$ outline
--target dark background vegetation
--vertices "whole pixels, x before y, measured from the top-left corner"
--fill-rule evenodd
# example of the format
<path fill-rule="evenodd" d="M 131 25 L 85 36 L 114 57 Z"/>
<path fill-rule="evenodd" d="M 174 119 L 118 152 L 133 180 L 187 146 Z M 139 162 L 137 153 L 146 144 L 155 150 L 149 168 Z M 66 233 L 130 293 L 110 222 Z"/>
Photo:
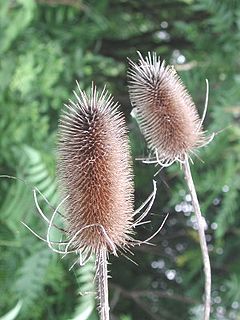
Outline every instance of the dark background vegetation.
<path fill-rule="evenodd" d="M 106 84 L 109 90 L 121 104 L 127 119 L 130 132 L 130 141 L 134 158 L 148 154 L 144 141 L 135 122 L 131 119 L 126 77 L 127 57 L 137 60 L 137 49 L 145 54 L 149 51 L 155 51 L 170 64 L 174 64 L 202 115 L 205 96 L 205 78 L 209 78 L 210 86 L 209 107 L 205 127 L 209 133 L 224 129 L 210 144 L 199 152 L 200 159 L 194 158 L 193 173 L 203 212 L 208 223 L 207 235 L 213 275 L 212 302 L 212 319 L 240 319 L 240 204 L 239 200 L 240 180 L 240 69 L 240 2 L 236 0 L 131 0 L 94 0 L 90 1 L 70 0 L 1 0 L 0 8 L 0 173 L 14 175 L 39 188 L 55 207 L 60 201 L 55 174 L 56 144 L 56 131 L 60 112 L 63 105 L 72 95 L 77 79 L 83 89 L 89 89 L 93 80 L 100 88 Z M 139 228 L 137 238 L 144 239 L 149 236 L 157 229 L 168 211 L 169 217 L 162 231 L 154 240 L 157 246 L 142 246 L 135 249 L 133 258 L 139 266 L 135 265 L 123 257 L 111 259 L 110 299 L 112 319 L 129 320 L 151 320 L 200 319 L 204 277 L 195 221 L 189 197 L 179 165 L 176 164 L 157 175 L 158 191 L 151 217 L 153 222 L 151 226 Z M 22 182 L 0 178 L 0 250 L 1 254 L 0 277 L 1 286 L 0 307 L 0 317 L 13 309 L 12 317 L 2 319 L 13 319 L 18 310 L 17 319 L 32 320 L 39 319 L 78 320 L 97 320 L 92 280 L 93 272 L 93 261 L 81 268 L 77 266 L 68 272 L 76 256 L 62 258 L 50 251 L 46 244 L 35 238 L 19 221 L 24 221 L 43 236 L 46 236 L 46 226 L 36 213 L 31 188 Z M 142 203 L 152 190 L 152 178 L 157 169 L 135 161 L 136 207 Z M 39 197 L 40 205 L 49 217 L 52 209 Z M 81 296 L 86 291 L 91 292 Z"/>

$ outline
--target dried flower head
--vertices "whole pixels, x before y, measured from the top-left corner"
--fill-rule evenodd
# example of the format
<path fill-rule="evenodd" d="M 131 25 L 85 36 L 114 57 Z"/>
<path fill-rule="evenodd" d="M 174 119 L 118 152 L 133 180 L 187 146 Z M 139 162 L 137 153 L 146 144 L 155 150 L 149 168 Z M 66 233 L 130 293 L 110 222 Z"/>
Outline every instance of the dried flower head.
<path fill-rule="evenodd" d="M 209 141 L 205 141 L 204 133 L 202 129 L 202 123 L 206 112 L 208 97 L 208 81 L 207 84 L 207 91 L 204 111 L 202 121 L 198 116 L 196 108 L 191 98 L 173 67 L 165 66 L 165 62 L 160 60 L 156 53 L 150 54 L 144 59 L 140 53 L 139 65 L 130 61 L 131 68 L 128 74 L 130 79 L 129 87 L 130 97 L 132 104 L 135 108 L 135 112 L 141 128 L 150 148 L 156 152 L 156 160 L 146 161 L 160 164 L 162 166 L 167 166 L 171 164 L 176 160 L 181 162 L 185 177 L 192 200 L 192 203 L 198 225 L 198 230 L 203 260 L 205 277 L 205 287 L 204 320 L 209 320 L 211 305 L 211 269 L 201 210 L 194 185 L 188 160 L 189 154 L 195 149 L 208 143 L 212 140 L 215 134 L 210 137 Z"/>
<path fill-rule="evenodd" d="M 137 120 L 150 148 L 155 151 L 160 164 L 168 165 L 177 160 L 182 161 L 185 155 L 204 144 L 204 135 L 202 129 L 202 124 L 197 112 L 196 108 L 190 96 L 173 67 L 165 66 L 165 61 L 161 61 L 159 57 L 157 57 L 156 53 L 150 54 L 144 59 L 139 52 L 140 59 L 138 65 L 131 61 L 130 62 L 131 67 L 128 73 L 129 79 L 129 90 L 131 102 L 135 109 Z"/>
<path fill-rule="evenodd" d="M 128 142 L 126 125 L 122 114 L 118 110 L 118 106 L 105 89 L 99 94 L 94 86 L 92 86 L 91 95 L 86 95 L 79 87 L 80 95 L 75 94 L 77 102 L 70 101 L 60 119 L 59 132 L 59 150 L 58 169 L 62 187 L 64 191 L 68 196 L 66 200 L 66 212 L 69 237 L 71 241 L 71 245 L 79 250 L 98 253 L 103 249 L 115 253 L 118 247 L 124 247 L 130 238 L 132 232 L 133 208 L 133 194 L 132 167 Z"/>
<path fill-rule="evenodd" d="M 77 102 L 70 101 L 60 118 L 58 152 L 58 174 L 63 193 L 66 195 L 56 208 L 53 208 L 44 195 L 37 188 L 32 189 L 37 210 L 43 219 L 48 224 L 47 239 L 43 238 L 23 222 L 26 227 L 37 237 L 46 242 L 53 251 L 65 255 L 74 252 L 79 256 L 70 268 L 71 270 L 78 261 L 83 266 L 95 252 L 96 256 L 96 274 L 97 294 L 99 302 L 99 314 L 101 320 L 109 320 L 108 281 L 108 273 L 107 268 L 109 252 L 116 255 L 118 248 L 125 257 L 124 252 L 130 252 L 129 247 L 146 243 L 155 237 L 163 227 L 168 215 L 164 219 L 158 230 L 147 239 L 143 241 L 134 240 L 131 236 L 135 228 L 151 221 L 142 221 L 147 215 L 151 208 L 156 194 L 156 182 L 153 181 L 154 190 L 138 209 L 134 211 L 133 198 L 134 192 L 132 174 L 132 166 L 128 143 L 126 125 L 122 114 L 118 110 L 118 106 L 105 89 L 99 94 L 93 84 L 90 95 L 86 95 L 78 86 L 80 95 L 74 92 Z M 42 196 L 45 201 L 53 210 L 50 220 L 40 208 L 37 197 L 37 193 Z M 59 230 L 64 238 L 59 241 L 52 240 L 51 233 L 52 228 Z M 57 214 L 63 218 L 67 226 L 66 230 L 53 221 Z M 65 210 L 64 215 L 58 211 L 65 202 Z M 136 221 L 132 220 L 137 215 Z"/>

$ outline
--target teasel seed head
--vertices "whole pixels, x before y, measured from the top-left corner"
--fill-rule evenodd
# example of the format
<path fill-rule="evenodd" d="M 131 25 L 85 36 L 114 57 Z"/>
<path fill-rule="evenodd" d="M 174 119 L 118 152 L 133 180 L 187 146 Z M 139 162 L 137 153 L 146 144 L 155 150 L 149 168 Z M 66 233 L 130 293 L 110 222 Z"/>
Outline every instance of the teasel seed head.
<path fill-rule="evenodd" d="M 164 59 L 162 62 L 156 53 L 149 53 L 145 60 L 138 51 L 140 57 L 138 65 L 130 60 L 130 68 L 128 72 L 129 82 L 129 89 L 130 99 L 142 132 L 146 139 L 150 149 L 156 151 L 157 155 L 162 163 L 171 163 L 177 160 L 181 161 L 185 155 L 202 145 L 205 141 L 200 118 L 199 117 L 195 105 L 174 68 L 166 65 Z"/>
<path fill-rule="evenodd" d="M 99 94 L 94 84 L 89 95 L 83 92 L 78 85 L 80 95 L 74 92 L 77 99 L 76 103 L 70 100 L 60 119 L 59 129 L 58 160 L 58 171 L 62 188 L 68 196 L 66 203 L 68 233 L 74 247 L 80 250 L 89 250 L 94 253 L 98 253 L 104 250 L 115 253 L 117 248 L 122 248 L 127 245 L 132 233 L 133 207 L 133 193 L 132 166 L 128 142 L 126 125 L 124 119 L 123 114 L 118 111 L 118 104 L 113 102 L 113 98 L 105 89 Z"/>

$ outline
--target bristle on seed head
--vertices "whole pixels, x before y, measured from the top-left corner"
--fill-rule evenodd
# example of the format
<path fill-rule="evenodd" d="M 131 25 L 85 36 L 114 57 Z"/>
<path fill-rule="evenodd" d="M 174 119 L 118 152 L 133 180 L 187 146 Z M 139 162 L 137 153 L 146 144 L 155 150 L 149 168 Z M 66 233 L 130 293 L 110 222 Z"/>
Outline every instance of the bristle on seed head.
<path fill-rule="evenodd" d="M 136 116 L 143 134 L 147 141 L 149 148 L 157 152 L 159 158 L 163 161 L 169 162 L 183 159 L 183 156 L 203 144 L 204 140 L 204 135 L 202 129 L 201 122 L 194 104 L 191 97 L 182 83 L 174 68 L 166 65 L 164 59 L 162 62 L 156 53 L 149 53 L 145 60 L 138 51 L 140 57 L 137 65 L 130 60 L 130 68 L 128 72 L 129 82 L 129 91 L 131 103 L 135 109 Z"/>
<path fill-rule="evenodd" d="M 72 245 L 78 250 L 89 250 L 96 253 L 103 249 L 113 252 L 119 247 L 123 247 L 127 244 L 132 232 L 133 206 L 133 192 L 132 167 L 128 142 L 126 125 L 122 114 L 118 110 L 118 106 L 105 89 L 99 94 L 93 84 L 89 96 L 79 88 L 79 94 L 74 92 L 77 102 L 70 101 L 60 119 L 58 152 L 59 150 L 58 169 L 62 188 L 68 197 L 66 206 L 69 236 L 72 240 Z"/>

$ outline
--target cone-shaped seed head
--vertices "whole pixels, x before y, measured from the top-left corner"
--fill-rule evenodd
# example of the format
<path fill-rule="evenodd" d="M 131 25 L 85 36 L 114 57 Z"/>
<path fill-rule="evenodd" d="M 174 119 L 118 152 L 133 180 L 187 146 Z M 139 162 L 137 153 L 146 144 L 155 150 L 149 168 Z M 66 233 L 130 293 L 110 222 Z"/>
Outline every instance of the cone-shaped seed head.
<path fill-rule="evenodd" d="M 173 67 L 165 66 L 165 61 L 161 61 L 154 52 L 144 59 L 139 52 L 140 59 L 138 65 L 130 61 L 130 69 L 128 73 L 129 79 L 129 90 L 131 102 L 135 110 L 141 129 L 147 141 L 150 148 L 156 150 L 160 158 L 168 161 L 172 161 L 183 158 L 182 156 L 202 144 L 204 140 L 201 122 L 197 113 L 196 108 L 190 96 Z"/>
<path fill-rule="evenodd" d="M 76 103 L 70 101 L 61 117 L 59 128 L 59 150 L 58 169 L 62 187 L 65 193 L 69 195 L 66 206 L 67 214 L 69 237 L 73 239 L 74 248 L 90 250 L 95 253 L 104 248 L 114 252 L 116 248 L 126 245 L 132 232 L 133 202 L 133 192 L 132 171 L 126 126 L 123 116 L 117 109 L 117 104 L 113 103 L 112 98 L 104 89 L 99 95 L 93 85 L 89 96 L 80 90 L 79 96 L 74 92 L 77 99 Z"/>

